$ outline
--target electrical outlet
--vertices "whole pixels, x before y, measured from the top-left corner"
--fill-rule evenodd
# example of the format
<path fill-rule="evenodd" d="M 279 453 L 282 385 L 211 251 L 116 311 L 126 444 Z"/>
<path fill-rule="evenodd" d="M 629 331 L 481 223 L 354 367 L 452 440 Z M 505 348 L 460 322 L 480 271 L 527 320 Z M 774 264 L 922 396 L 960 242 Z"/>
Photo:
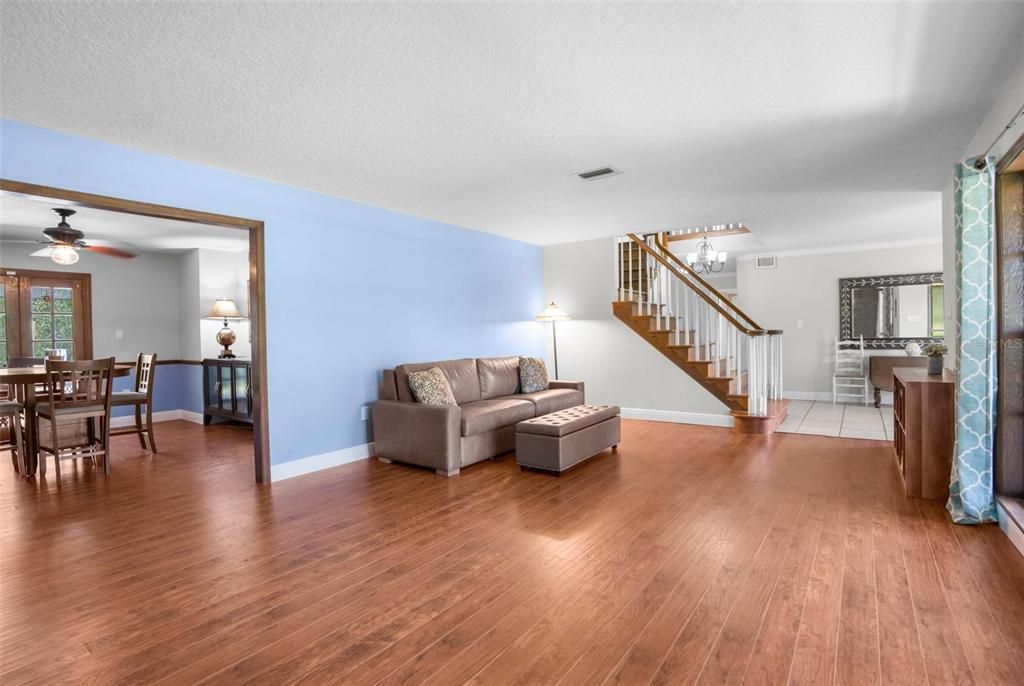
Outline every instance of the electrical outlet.
<path fill-rule="evenodd" d="M 366 421 L 369 417 L 369 405 L 365 405 L 361 407 L 361 420 Z"/>
<path fill-rule="evenodd" d="M 123 340 L 124 338 L 124 331 L 121 329 L 116 329 L 115 332 L 115 340 Z"/>

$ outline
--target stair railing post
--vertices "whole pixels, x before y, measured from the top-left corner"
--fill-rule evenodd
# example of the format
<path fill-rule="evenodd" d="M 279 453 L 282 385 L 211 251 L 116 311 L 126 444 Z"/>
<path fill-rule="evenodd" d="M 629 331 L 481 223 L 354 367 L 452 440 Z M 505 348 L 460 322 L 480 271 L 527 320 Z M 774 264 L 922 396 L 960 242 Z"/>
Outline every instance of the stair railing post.
<path fill-rule="evenodd" d="M 624 245 L 620 238 L 617 244 L 617 253 L 618 263 L 617 268 L 619 288 L 618 291 L 620 301 L 625 301 L 625 295 L 624 289 L 625 285 L 625 270 Z"/>

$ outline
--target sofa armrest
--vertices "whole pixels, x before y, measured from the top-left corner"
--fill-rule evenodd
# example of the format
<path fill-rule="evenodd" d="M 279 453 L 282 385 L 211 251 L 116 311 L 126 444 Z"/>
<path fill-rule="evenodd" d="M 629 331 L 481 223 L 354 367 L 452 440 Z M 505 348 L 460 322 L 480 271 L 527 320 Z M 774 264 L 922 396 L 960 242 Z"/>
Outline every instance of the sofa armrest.
<path fill-rule="evenodd" d="M 378 457 L 429 467 L 450 474 L 458 472 L 461 465 L 461 408 L 457 406 L 430 406 L 411 402 L 380 400 L 371 405 L 375 450 Z"/>
<path fill-rule="evenodd" d="M 581 392 L 585 392 L 585 385 L 583 381 L 561 380 L 551 380 L 549 383 L 549 388 L 554 389 L 570 389 L 577 390 Z"/>

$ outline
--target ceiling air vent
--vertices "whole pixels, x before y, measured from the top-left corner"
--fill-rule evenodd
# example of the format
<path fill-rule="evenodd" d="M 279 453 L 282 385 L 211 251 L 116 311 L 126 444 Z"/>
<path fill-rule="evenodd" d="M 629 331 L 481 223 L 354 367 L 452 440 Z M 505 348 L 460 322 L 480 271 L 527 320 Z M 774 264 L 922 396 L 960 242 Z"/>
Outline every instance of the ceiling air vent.
<path fill-rule="evenodd" d="M 596 180 L 622 174 L 624 172 L 611 167 L 605 167 L 577 173 L 576 176 L 583 180 L 588 181 Z"/>
<path fill-rule="evenodd" d="M 755 256 L 754 265 L 756 269 L 775 269 L 777 266 L 777 258 L 773 255 L 768 256 Z"/>

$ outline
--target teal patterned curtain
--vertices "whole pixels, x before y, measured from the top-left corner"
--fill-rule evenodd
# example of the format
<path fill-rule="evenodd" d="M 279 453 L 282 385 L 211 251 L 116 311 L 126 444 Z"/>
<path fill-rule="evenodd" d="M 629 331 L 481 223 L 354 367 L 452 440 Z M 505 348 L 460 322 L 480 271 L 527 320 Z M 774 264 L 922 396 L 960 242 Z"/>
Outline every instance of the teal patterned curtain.
<path fill-rule="evenodd" d="M 956 407 L 957 425 L 949 497 L 947 508 L 956 523 L 974 524 L 996 520 L 993 486 L 993 454 L 996 387 L 996 297 L 994 269 L 995 251 L 995 158 L 989 158 L 983 170 L 976 169 L 971 160 L 957 166 L 955 171 L 956 297 L 959 337 Z"/>

